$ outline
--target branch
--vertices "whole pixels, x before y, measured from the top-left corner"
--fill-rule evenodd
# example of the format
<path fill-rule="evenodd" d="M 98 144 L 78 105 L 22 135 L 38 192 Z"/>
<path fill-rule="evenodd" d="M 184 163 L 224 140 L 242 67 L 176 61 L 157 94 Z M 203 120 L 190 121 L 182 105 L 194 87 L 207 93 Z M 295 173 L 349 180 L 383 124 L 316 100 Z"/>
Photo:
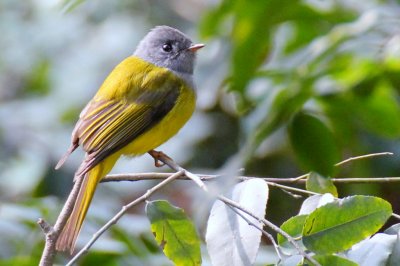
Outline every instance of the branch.
<path fill-rule="evenodd" d="M 142 196 L 138 198 L 126 205 L 122 207 L 122 209 L 110 220 L 101 228 L 97 231 L 86 245 L 68 262 L 67 266 L 73 265 L 81 256 L 85 254 L 100 236 L 109 229 L 112 225 L 116 224 L 121 217 L 131 208 L 136 205 L 148 199 L 152 194 L 173 181 L 174 180 L 180 177 L 185 173 L 181 170 L 171 175 L 167 178 L 153 187 L 146 191 Z"/>
<path fill-rule="evenodd" d="M 374 153 L 360 156 L 352 157 L 349 158 L 334 165 L 336 166 L 340 166 L 346 163 L 357 160 L 362 159 L 374 157 L 390 155 L 394 155 L 393 154 L 392 152 L 383 152 L 379 153 Z"/>
<path fill-rule="evenodd" d="M 43 219 L 39 217 L 38 223 L 45 235 L 45 245 L 39 265 L 42 266 L 49 266 L 53 265 L 54 259 L 56 253 L 56 244 L 57 240 L 71 213 L 75 202 L 79 192 L 79 190 L 83 181 L 83 177 L 79 177 L 81 178 L 77 178 L 69 195 L 58 217 L 54 227 L 52 227 Z"/>
<path fill-rule="evenodd" d="M 118 174 L 114 174 L 108 175 L 101 180 L 102 183 L 109 182 L 131 181 L 154 180 L 162 180 L 167 178 L 171 173 L 153 173 L 146 173 Z M 369 178 L 331 178 L 331 181 L 335 183 L 377 183 L 398 182 L 400 181 L 400 177 L 373 177 Z M 259 178 L 264 180 L 268 182 L 281 183 L 305 183 L 306 181 L 304 177 L 309 175 L 307 174 L 299 177 L 293 178 L 270 178 L 266 177 L 244 176 L 238 176 L 237 178 L 242 181 L 253 178 Z M 203 181 L 213 180 L 221 176 L 217 175 L 195 174 Z M 184 180 L 190 180 L 190 178 L 185 175 L 182 176 L 177 179 Z M 302 177 L 302 179 L 298 178 Z"/>

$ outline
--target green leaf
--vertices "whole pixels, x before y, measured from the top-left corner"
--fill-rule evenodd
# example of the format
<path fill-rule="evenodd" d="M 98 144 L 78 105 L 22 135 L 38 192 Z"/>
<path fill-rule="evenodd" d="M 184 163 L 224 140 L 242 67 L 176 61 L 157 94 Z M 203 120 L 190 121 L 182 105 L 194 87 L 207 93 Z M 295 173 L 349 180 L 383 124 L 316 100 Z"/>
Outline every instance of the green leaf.
<path fill-rule="evenodd" d="M 358 264 L 352 261 L 342 257 L 335 255 L 316 255 L 312 257 L 322 265 L 337 266 L 357 266 Z M 308 263 L 304 265 L 313 265 Z"/>
<path fill-rule="evenodd" d="M 322 176 L 315 172 L 311 172 L 308 176 L 307 180 L 306 181 L 306 189 L 314 192 L 323 194 L 325 193 L 329 193 L 333 195 L 334 197 L 338 197 L 337 189 L 330 178 Z"/>
<path fill-rule="evenodd" d="M 294 238 L 297 238 L 302 236 L 303 227 L 306 219 L 309 215 L 297 215 L 299 216 L 294 216 L 289 219 L 282 224 L 280 228 Z M 283 247 L 293 249 L 293 247 L 283 235 L 279 234 L 277 236 L 278 244 Z M 296 253 L 298 252 L 297 250 Z"/>
<path fill-rule="evenodd" d="M 312 115 L 302 112 L 300 112 L 294 117 L 289 126 L 289 138 L 295 152 L 300 163 L 306 171 L 315 171 L 323 175 L 328 176 L 333 174 L 334 164 L 339 160 L 339 153 L 332 133 L 328 127 L 319 119 Z"/>
<path fill-rule="evenodd" d="M 337 252 L 345 250 L 349 248 L 356 243 L 366 238 L 379 230 L 390 216 L 392 212 L 390 203 L 378 197 L 364 196 L 352 196 L 325 205 L 317 209 L 307 217 L 303 230 L 303 242 L 306 247 L 315 253 L 324 254 Z"/>
<path fill-rule="evenodd" d="M 146 208 L 146 213 L 151 223 L 151 228 L 155 236 L 156 240 L 163 250 L 166 256 L 173 261 L 175 265 L 201 265 L 200 241 L 193 224 L 187 217 L 183 210 L 172 205 L 166 201 L 161 200 L 157 201 L 152 201 L 147 203 Z"/>
<path fill-rule="evenodd" d="M 16 256 L 9 258 L 2 258 L 0 261 L 0 266 L 18 265 L 19 266 L 27 266 L 36 265 L 38 262 L 37 258 L 30 256 L 26 255 L 24 256 Z"/>
<path fill-rule="evenodd" d="M 262 64 L 269 53 L 271 44 L 271 27 L 272 23 L 270 15 L 272 11 L 269 2 L 272 1 L 256 0 L 250 5 L 245 1 L 236 1 L 236 7 L 235 5 L 236 14 L 232 34 L 233 44 L 232 65 L 232 75 L 231 90 L 244 94 L 245 88 L 253 76 L 259 66 Z M 264 25 L 270 25 L 267 27 Z"/>
<path fill-rule="evenodd" d="M 217 34 L 218 32 L 218 27 L 220 27 L 222 23 L 226 18 L 232 10 L 234 6 L 234 1 L 228 0 L 223 0 L 225 1 L 221 1 L 220 5 L 207 13 L 205 15 L 200 25 L 200 33 L 203 38 L 212 37 L 212 36 Z"/>
<path fill-rule="evenodd" d="M 374 89 L 373 93 L 368 97 L 356 97 L 353 102 L 356 112 L 355 114 L 362 126 L 374 133 L 389 138 L 396 138 L 400 136 L 400 106 L 397 99 L 398 96 L 390 85 L 385 82 L 379 82 Z"/>

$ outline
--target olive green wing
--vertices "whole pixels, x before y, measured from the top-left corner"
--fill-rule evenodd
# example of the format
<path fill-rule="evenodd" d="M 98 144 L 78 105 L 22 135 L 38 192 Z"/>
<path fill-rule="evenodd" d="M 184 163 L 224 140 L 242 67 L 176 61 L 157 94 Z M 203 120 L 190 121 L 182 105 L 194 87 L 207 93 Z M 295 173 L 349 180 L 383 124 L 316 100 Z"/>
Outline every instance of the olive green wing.
<path fill-rule="evenodd" d="M 77 175 L 84 174 L 108 156 L 117 151 L 128 144 L 140 135 L 147 131 L 159 122 L 174 107 L 175 103 L 179 96 L 180 88 L 179 84 L 170 84 L 156 90 L 147 90 L 139 94 L 137 98 L 128 102 L 111 100 L 94 100 L 90 102 L 84 113 L 81 117 L 74 133 L 79 143 L 88 154 Z"/>
<path fill-rule="evenodd" d="M 134 82 L 134 84 L 141 84 L 141 87 L 129 88 L 123 88 L 126 90 L 125 97 L 112 97 L 102 98 L 101 94 L 96 95 L 94 99 L 90 101 L 80 114 L 80 118 L 76 125 L 72 134 L 72 142 L 70 147 L 65 155 L 61 159 L 55 168 L 57 169 L 62 166 L 69 155 L 81 144 L 87 155 L 76 175 L 81 175 L 86 173 L 109 155 L 117 151 L 132 141 L 140 135 L 150 129 L 166 116 L 170 110 L 174 107 L 183 85 L 182 81 L 172 74 L 163 72 L 156 76 L 153 75 L 154 82 L 149 82 L 145 80 L 145 75 L 142 83 Z M 120 92 L 120 88 L 115 88 L 115 90 Z"/>

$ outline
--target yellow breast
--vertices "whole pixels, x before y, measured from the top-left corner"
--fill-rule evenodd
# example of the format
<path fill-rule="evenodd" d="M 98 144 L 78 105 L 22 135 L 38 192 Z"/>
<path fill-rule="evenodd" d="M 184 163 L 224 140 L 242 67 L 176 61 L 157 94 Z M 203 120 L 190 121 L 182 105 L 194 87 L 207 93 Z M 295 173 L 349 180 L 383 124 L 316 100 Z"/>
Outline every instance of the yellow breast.
<path fill-rule="evenodd" d="M 138 137 L 125 147 L 121 149 L 120 154 L 127 155 L 133 156 L 143 154 L 151 150 L 156 148 L 165 142 L 177 133 L 189 119 L 192 115 L 195 107 L 196 96 L 194 90 L 184 83 L 183 82 L 180 91 L 179 96 L 174 106 L 164 118 L 159 121 L 160 122 Z"/>

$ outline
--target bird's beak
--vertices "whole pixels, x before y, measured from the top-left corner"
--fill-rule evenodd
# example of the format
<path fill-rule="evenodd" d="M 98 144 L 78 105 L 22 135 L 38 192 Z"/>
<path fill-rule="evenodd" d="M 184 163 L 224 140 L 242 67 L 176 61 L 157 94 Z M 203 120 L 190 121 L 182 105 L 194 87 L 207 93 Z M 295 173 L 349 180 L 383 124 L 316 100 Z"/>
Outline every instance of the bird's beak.
<path fill-rule="evenodd" d="M 192 45 L 188 48 L 187 49 L 193 52 L 195 52 L 200 49 L 204 47 L 206 45 L 204 44 L 196 44 Z"/>

